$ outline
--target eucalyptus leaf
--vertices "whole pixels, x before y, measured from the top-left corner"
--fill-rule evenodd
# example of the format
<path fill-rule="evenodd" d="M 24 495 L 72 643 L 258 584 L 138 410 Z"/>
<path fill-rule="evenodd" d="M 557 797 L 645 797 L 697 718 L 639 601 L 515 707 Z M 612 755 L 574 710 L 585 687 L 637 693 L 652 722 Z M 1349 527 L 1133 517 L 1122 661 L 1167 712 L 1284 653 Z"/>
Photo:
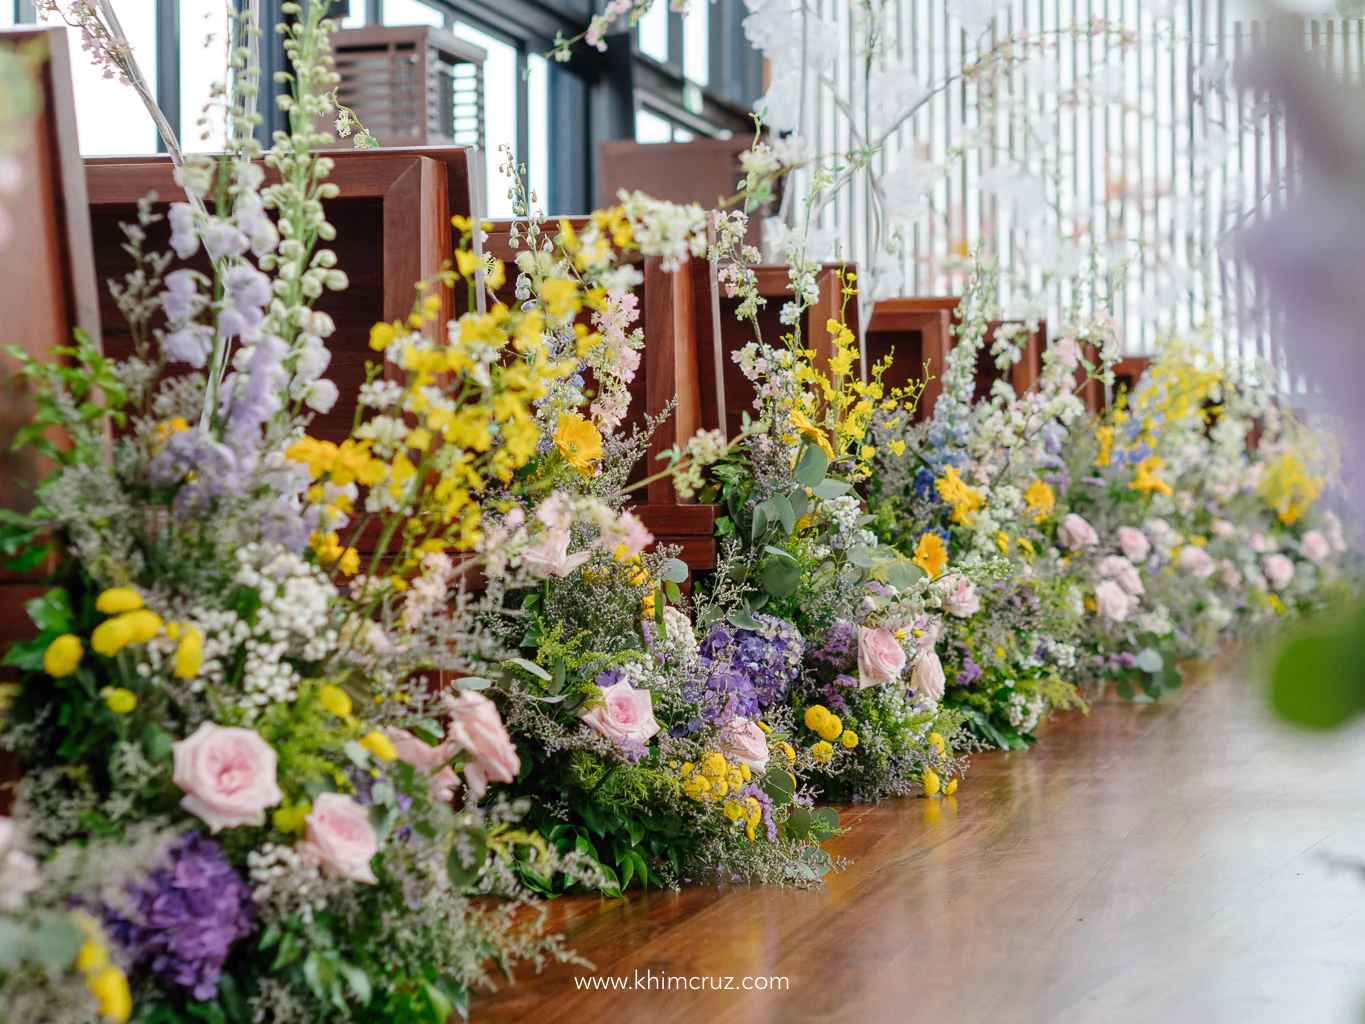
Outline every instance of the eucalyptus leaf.
<path fill-rule="evenodd" d="M 768 503 L 773 510 L 785 533 L 789 535 L 795 530 L 796 515 L 792 505 L 785 496 L 778 494 L 769 499 Z"/>
<path fill-rule="evenodd" d="M 801 576 L 800 566 L 784 559 L 769 559 L 763 573 L 763 585 L 769 594 L 776 598 L 787 597 L 796 592 L 800 584 Z"/>
<path fill-rule="evenodd" d="M 872 552 L 866 545 L 858 544 L 847 549 L 847 558 L 850 563 L 864 569 L 870 569 L 874 563 Z"/>
<path fill-rule="evenodd" d="M 544 681 L 550 681 L 552 677 L 550 673 L 542 667 L 535 663 L 526 659 L 520 658 L 511 658 L 503 661 L 504 665 L 510 664 L 518 667 L 527 673 Z"/>
<path fill-rule="evenodd" d="M 665 581 L 681 584 L 687 580 L 689 573 L 686 563 L 676 558 L 670 558 L 660 567 L 659 574 Z"/>
<path fill-rule="evenodd" d="M 1164 660 L 1159 652 L 1152 648 L 1145 648 L 1137 655 L 1136 662 L 1138 669 L 1148 673 L 1156 673 L 1161 671 L 1164 666 Z"/>
<path fill-rule="evenodd" d="M 493 684 L 490 679 L 483 677 L 474 677 L 461 677 L 458 681 L 459 689 L 478 690 L 488 689 Z"/>
<path fill-rule="evenodd" d="M 829 464 L 829 458 L 822 448 L 808 441 L 806 447 L 795 468 L 794 473 L 795 479 L 805 486 L 814 488 L 823 480 Z"/>
<path fill-rule="evenodd" d="M 827 479 L 812 488 L 813 492 L 817 497 L 827 500 L 840 497 L 851 491 L 852 485 L 844 481 Z"/>
<path fill-rule="evenodd" d="M 762 536 L 766 533 L 768 526 L 768 517 L 763 505 L 761 504 L 754 508 L 751 531 L 751 543 L 757 543 Z"/>
<path fill-rule="evenodd" d="M 803 487 L 793 489 L 786 497 L 795 514 L 799 518 L 806 515 L 810 507 L 810 499 L 808 491 Z"/>

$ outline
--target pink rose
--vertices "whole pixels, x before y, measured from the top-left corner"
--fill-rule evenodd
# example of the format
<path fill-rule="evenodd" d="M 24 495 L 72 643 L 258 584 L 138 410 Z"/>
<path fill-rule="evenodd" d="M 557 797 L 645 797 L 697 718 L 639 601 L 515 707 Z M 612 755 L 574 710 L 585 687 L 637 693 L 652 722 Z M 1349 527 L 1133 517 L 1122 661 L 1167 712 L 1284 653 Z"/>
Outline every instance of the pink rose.
<path fill-rule="evenodd" d="M 1140 572 L 1136 566 L 1124 556 L 1110 555 L 1101 560 L 1098 566 L 1098 572 L 1102 578 L 1113 580 L 1131 597 L 1139 597 L 1145 593 L 1145 587 L 1142 582 Z"/>
<path fill-rule="evenodd" d="M 1294 563 L 1285 555 L 1277 553 L 1267 556 L 1263 562 L 1263 571 L 1271 589 L 1282 590 L 1288 585 L 1293 578 L 1295 571 Z"/>
<path fill-rule="evenodd" d="M 858 662 L 859 688 L 866 688 L 896 681 L 900 676 L 907 661 L 905 651 L 892 633 L 884 627 L 873 628 L 858 627 Z"/>
<path fill-rule="evenodd" d="M 1095 587 L 1095 601 L 1097 613 L 1104 618 L 1116 622 L 1121 622 L 1126 618 L 1132 603 L 1130 598 L 1120 585 L 1110 580 L 1103 580 Z"/>
<path fill-rule="evenodd" d="M 1213 520 L 1211 528 L 1213 535 L 1221 539 L 1230 539 L 1236 535 L 1236 526 L 1230 521 L 1222 518 Z"/>
<path fill-rule="evenodd" d="M 1321 531 L 1311 530 L 1305 533 L 1299 544 L 1299 554 L 1316 565 L 1321 566 L 1332 553 L 1332 547 L 1328 539 Z"/>
<path fill-rule="evenodd" d="M 447 694 L 444 699 L 450 713 L 446 741 L 469 755 L 464 768 L 465 779 L 474 797 L 483 797 L 490 781 L 511 783 L 520 771 L 520 760 L 493 702 L 476 691 L 464 690 L 455 698 Z"/>
<path fill-rule="evenodd" d="M 974 615 L 980 610 L 981 602 L 974 584 L 964 577 L 959 577 L 956 588 L 949 594 L 943 598 L 942 604 L 944 609 L 953 615 L 962 618 L 968 618 Z"/>
<path fill-rule="evenodd" d="M 375 885 L 377 881 L 371 868 L 371 862 L 378 850 L 379 842 L 366 809 L 349 796 L 337 793 L 322 793 L 314 801 L 312 809 L 306 818 L 307 831 L 305 838 L 295 846 L 298 853 L 316 862 L 327 875 Z"/>
<path fill-rule="evenodd" d="M 1117 532 L 1119 544 L 1124 556 L 1135 564 L 1145 561 L 1150 553 L 1150 543 L 1141 530 L 1128 526 L 1121 526 Z"/>
<path fill-rule="evenodd" d="M 915 663 L 911 677 L 911 685 L 917 694 L 929 697 L 936 701 L 943 697 L 946 687 L 946 677 L 939 658 L 934 649 L 924 652 Z"/>
<path fill-rule="evenodd" d="M 1079 551 L 1092 546 L 1098 543 L 1098 535 L 1092 526 L 1083 518 L 1077 514 L 1071 512 L 1063 520 L 1058 529 L 1058 540 L 1065 547 L 1072 551 Z"/>
<path fill-rule="evenodd" d="M 1201 581 L 1208 578 L 1216 571 L 1216 564 L 1214 560 L 1203 547 L 1191 545 L 1183 548 L 1179 557 L 1179 566 Z"/>
<path fill-rule="evenodd" d="M 523 564 L 529 573 L 538 578 L 544 579 L 553 575 L 562 578 L 566 577 L 591 557 L 591 552 L 579 552 L 572 555 L 567 554 L 570 536 L 567 530 L 551 529 L 544 534 L 538 543 L 527 549 L 523 555 Z"/>
<path fill-rule="evenodd" d="M 1230 587 L 1237 587 L 1242 583 L 1243 579 L 1241 571 L 1238 568 L 1231 560 L 1225 558 L 1220 561 L 1220 573 L 1221 579 L 1224 585 Z"/>
<path fill-rule="evenodd" d="M 746 764 L 754 771 L 761 772 L 766 769 L 769 757 L 766 734 L 757 724 L 741 716 L 735 716 L 726 726 L 718 747 L 728 758 Z"/>
<path fill-rule="evenodd" d="M 1253 551 L 1259 554 L 1265 553 L 1270 550 L 1270 543 L 1267 537 L 1262 533 L 1256 533 L 1249 539 L 1249 545 Z"/>
<path fill-rule="evenodd" d="M 188 794 L 181 801 L 181 808 L 201 819 L 214 834 L 222 829 L 245 825 L 261 826 L 266 822 L 265 810 L 282 802 L 283 795 L 277 784 L 277 756 L 272 747 L 253 729 L 221 726 L 206 721 L 189 737 L 173 744 L 173 782 Z"/>
<path fill-rule="evenodd" d="M 636 689 L 625 679 L 601 690 L 602 703 L 581 714 L 582 719 L 591 729 L 613 741 L 627 741 L 644 745 L 660 731 L 660 725 L 654 718 L 650 693 L 646 690 Z"/>
<path fill-rule="evenodd" d="M 433 746 L 405 730 L 391 727 L 385 730 L 394 747 L 397 758 L 429 776 L 429 795 L 434 802 L 450 803 L 459 784 L 458 777 L 452 768 L 446 763 L 456 752 L 449 742 Z"/>

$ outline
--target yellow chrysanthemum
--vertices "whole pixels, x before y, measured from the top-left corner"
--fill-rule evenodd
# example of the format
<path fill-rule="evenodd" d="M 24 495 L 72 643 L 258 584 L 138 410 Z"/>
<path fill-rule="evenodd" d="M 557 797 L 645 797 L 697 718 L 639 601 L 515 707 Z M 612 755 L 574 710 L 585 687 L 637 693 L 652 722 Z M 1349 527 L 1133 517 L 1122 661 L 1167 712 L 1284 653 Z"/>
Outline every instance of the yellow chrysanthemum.
<path fill-rule="evenodd" d="M 375 730 L 369 733 L 359 740 L 359 745 L 377 757 L 386 762 L 396 760 L 397 756 L 392 740 L 383 732 Z"/>
<path fill-rule="evenodd" d="M 951 779 L 943 786 L 942 791 L 945 795 L 950 796 L 954 794 L 958 787 L 958 779 L 955 778 Z"/>
<path fill-rule="evenodd" d="M 859 739 L 856 733 L 851 730 L 845 730 L 840 737 L 840 742 L 848 749 L 854 749 L 858 745 Z"/>
<path fill-rule="evenodd" d="M 137 696 L 131 691 L 122 687 L 105 687 L 100 690 L 100 695 L 106 702 L 108 706 L 115 714 L 124 715 L 130 714 L 137 707 Z"/>
<path fill-rule="evenodd" d="M 941 734 L 937 732 L 932 732 L 928 738 L 929 746 L 937 752 L 940 753 L 945 749 L 946 745 L 945 741 Z"/>
<path fill-rule="evenodd" d="M 351 697 L 343 690 L 335 685 L 327 684 L 320 688 L 318 692 L 318 703 L 338 717 L 345 719 L 351 716 L 353 709 L 353 703 Z"/>
<path fill-rule="evenodd" d="M 83 657 L 84 647 L 79 637 L 71 634 L 65 634 L 53 640 L 45 650 L 43 660 L 44 671 L 54 678 L 61 678 L 75 671 Z"/>
<path fill-rule="evenodd" d="M 922 783 L 925 795 L 931 797 L 937 794 L 940 789 L 940 780 L 938 775 L 932 770 L 926 769 L 923 774 L 922 779 Z"/>
<path fill-rule="evenodd" d="M 833 748 L 831 743 L 822 739 L 812 747 L 812 753 L 816 761 L 820 763 L 825 763 L 831 760 L 833 753 Z"/>
<path fill-rule="evenodd" d="M 921 568 L 932 578 L 939 576 L 947 565 L 947 551 L 943 539 L 934 533 L 925 533 L 921 537 L 917 545 L 912 562 Z"/>
<path fill-rule="evenodd" d="M 824 721 L 830 717 L 830 712 L 823 705 L 815 704 L 807 708 L 803 717 L 804 724 L 808 728 L 818 732 Z"/>
<path fill-rule="evenodd" d="M 156 614 L 144 609 L 139 609 L 120 614 L 100 624 L 92 633 L 91 646 L 96 653 L 109 657 L 128 646 L 148 642 L 162 629 L 162 620 Z"/>
<path fill-rule="evenodd" d="M 114 615 L 143 608 L 144 604 L 142 596 L 132 589 L 124 587 L 106 589 L 96 598 L 96 609 L 106 615 Z"/>
<path fill-rule="evenodd" d="M 831 742 L 838 739 L 843 730 L 841 719 L 837 715 L 829 714 L 821 722 L 815 731 L 823 739 Z"/>
<path fill-rule="evenodd" d="M 186 679 L 192 678 L 198 674 L 202 663 L 203 638 L 199 630 L 192 626 L 179 629 L 179 641 L 174 660 L 174 674 L 177 678 Z"/>

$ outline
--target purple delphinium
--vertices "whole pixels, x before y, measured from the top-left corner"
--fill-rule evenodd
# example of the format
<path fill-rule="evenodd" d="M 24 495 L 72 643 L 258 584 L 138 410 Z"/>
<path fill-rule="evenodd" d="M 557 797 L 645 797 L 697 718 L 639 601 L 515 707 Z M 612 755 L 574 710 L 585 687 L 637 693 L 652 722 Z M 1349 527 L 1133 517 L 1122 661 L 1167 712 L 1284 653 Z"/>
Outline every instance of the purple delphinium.
<path fill-rule="evenodd" d="M 784 700 L 800 675 L 805 642 L 795 626 L 774 616 L 758 615 L 759 630 L 740 629 L 722 621 L 712 626 L 699 647 L 703 665 L 708 671 L 707 689 L 734 696 L 735 713 L 751 716 Z"/>
<path fill-rule="evenodd" d="M 777 842 L 777 831 L 775 822 L 773 818 L 773 807 L 771 797 L 755 783 L 748 783 L 735 795 L 742 803 L 750 797 L 754 798 L 760 806 L 761 818 L 766 836 L 769 842 L 773 843 Z"/>
<path fill-rule="evenodd" d="M 121 911 L 106 906 L 103 914 L 106 930 L 127 953 L 136 967 L 149 971 L 164 986 L 183 989 L 200 1002 L 216 998 L 220 976 L 233 943 L 250 933 L 255 912 L 249 887 L 223 855 L 218 843 L 196 832 L 184 834 L 170 846 L 165 862 L 129 891 L 133 916 L 125 917 Z"/>

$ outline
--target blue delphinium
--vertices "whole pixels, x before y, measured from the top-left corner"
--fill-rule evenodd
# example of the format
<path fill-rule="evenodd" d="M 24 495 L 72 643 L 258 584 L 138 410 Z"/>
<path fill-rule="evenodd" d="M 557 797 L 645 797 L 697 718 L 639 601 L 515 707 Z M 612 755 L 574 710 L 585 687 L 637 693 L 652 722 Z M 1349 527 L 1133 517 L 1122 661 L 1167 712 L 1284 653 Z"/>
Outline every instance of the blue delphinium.
<path fill-rule="evenodd" d="M 250 934 L 255 911 L 251 890 L 225 857 L 217 843 L 194 831 L 179 838 L 169 848 L 166 861 L 130 892 L 132 916 L 124 916 L 124 909 L 104 908 L 104 924 L 110 935 L 128 954 L 135 967 L 150 972 L 161 985 L 185 990 L 198 1002 L 215 999 L 222 970 L 234 942 Z"/>

